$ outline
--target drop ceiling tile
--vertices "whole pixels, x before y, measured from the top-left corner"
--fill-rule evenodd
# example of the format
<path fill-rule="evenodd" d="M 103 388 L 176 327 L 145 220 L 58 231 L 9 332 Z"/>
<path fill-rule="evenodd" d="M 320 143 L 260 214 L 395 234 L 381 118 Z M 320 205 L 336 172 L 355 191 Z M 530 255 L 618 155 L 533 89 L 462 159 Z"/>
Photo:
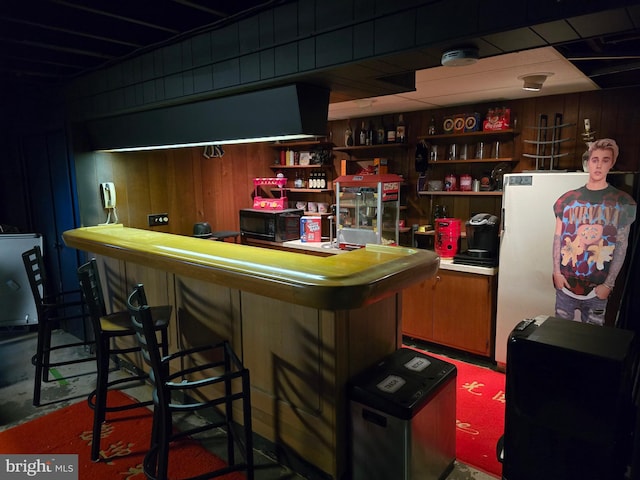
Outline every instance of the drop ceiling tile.
<path fill-rule="evenodd" d="M 596 36 L 614 33 L 633 29 L 634 26 L 626 10 L 622 8 L 620 9 L 610 10 L 593 14 L 575 17 L 568 20 L 569 24 L 580 34 L 582 38 L 588 38 Z"/>
<path fill-rule="evenodd" d="M 506 32 L 483 36 L 484 39 L 498 48 L 504 53 L 533 48 L 540 47 L 548 44 L 530 28 L 522 28 Z"/>
<path fill-rule="evenodd" d="M 560 20 L 558 21 L 550 22 L 532 26 L 531 29 L 544 39 L 548 44 L 557 44 L 581 39 L 575 31 L 565 20 Z"/>
<path fill-rule="evenodd" d="M 636 4 L 638 5 L 628 6 L 627 10 L 635 28 L 640 28 L 640 4 Z"/>
<path fill-rule="evenodd" d="M 334 120 L 377 115 L 386 113 L 441 108 L 452 106 L 492 102 L 500 102 L 517 99 L 594 90 L 599 89 L 596 85 L 565 58 L 554 47 L 545 47 L 481 59 L 475 64 L 463 67 L 435 67 L 416 71 L 416 90 L 413 91 L 375 97 L 361 101 L 347 101 L 329 105 L 329 119 Z M 541 92 L 525 92 L 522 88 L 522 82 L 517 76 L 539 72 L 554 72 L 547 80 Z"/>

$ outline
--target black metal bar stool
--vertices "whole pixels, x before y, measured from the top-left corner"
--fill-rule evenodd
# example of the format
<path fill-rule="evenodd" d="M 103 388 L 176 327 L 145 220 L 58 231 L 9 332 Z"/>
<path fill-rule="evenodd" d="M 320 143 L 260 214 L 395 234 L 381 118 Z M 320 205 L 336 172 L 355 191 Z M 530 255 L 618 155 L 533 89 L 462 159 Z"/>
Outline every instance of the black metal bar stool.
<path fill-rule="evenodd" d="M 92 461 L 100 460 L 101 442 L 101 429 L 108 412 L 127 410 L 151 405 L 152 401 L 139 402 L 122 406 L 107 406 L 107 400 L 109 389 L 122 388 L 132 384 L 143 382 L 148 378 L 147 374 L 141 371 L 135 374 L 109 381 L 110 363 L 112 357 L 119 366 L 118 355 L 141 351 L 136 338 L 136 334 L 131 324 L 130 315 L 127 310 L 107 314 L 102 287 L 97 266 L 96 259 L 92 259 L 77 269 L 78 275 L 81 288 L 91 316 L 96 343 L 97 378 L 96 389 L 90 393 L 87 400 L 89 407 L 94 410 L 93 435 L 91 454 Z M 155 333 L 160 333 L 160 345 L 164 354 L 168 354 L 168 327 L 172 309 L 171 305 L 153 307 L 153 313 L 156 320 L 152 328 Z M 130 337 L 133 346 L 115 346 L 116 338 L 122 341 L 123 337 Z"/>
<path fill-rule="evenodd" d="M 31 361 L 35 368 L 33 406 L 40 406 L 41 398 L 42 384 L 77 376 L 80 374 L 61 375 L 54 378 L 50 377 L 50 369 L 88 362 L 94 362 L 95 358 L 92 352 L 85 356 L 64 360 L 60 359 L 65 351 L 82 347 L 92 350 L 94 342 L 87 339 L 86 321 L 89 315 L 80 290 L 63 291 L 55 295 L 48 294 L 48 286 L 46 272 L 41 250 L 39 245 L 21 254 L 36 307 L 38 323 L 36 352 Z M 85 340 L 76 342 L 64 343 L 52 346 L 52 335 L 54 330 L 60 327 L 69 326 L 68 322 L 81 322 Z M 56 360 L 52 360 L 51 354 L 55 352 Z"/>
<path fill-rule="evenodd" d="M 144 299 L 144 287 L 140 283 L 128 297 L 128 308 L 131 313 L 131 321 L 135 329 L 146 361 L 152 370 L 151 380 L 154 388 L 154 414 L 150 449 L 145 457 L 143 465 L 146 476 L 154 480 L 163 480 L 167 478 L 170 444 L 174 440 L 206 431 L 224 427 L 227 435 L 227 466 L 190 478 L 195 479 L 215 478 L 235 471 L 246 471 L 248 480 L 254 480 L 254 471 L 249 372 L 242 364 L 226 340 L 218 344 L 195 347 L 179 351 L 167 356 L 161 354 L 154 334 L 152 312 Z M 215 419 L 202 425 L 180 431 L 173 431 L 173 414 L 200 411 L 209 408 Z M 242 402 L 243 428 L 239 429 L 233 420 L 233 402 Z M 203 387 L 215 387 L 216 392 L 223 391 L 213 398 L 201 391 Z M 243 462 L 236 462 L 236 447 L 243 457 Z M 174 399 L 178 394 L 187 400 L 177 404 Z M 198 363 L 197 358 L 203 359 Z"/>

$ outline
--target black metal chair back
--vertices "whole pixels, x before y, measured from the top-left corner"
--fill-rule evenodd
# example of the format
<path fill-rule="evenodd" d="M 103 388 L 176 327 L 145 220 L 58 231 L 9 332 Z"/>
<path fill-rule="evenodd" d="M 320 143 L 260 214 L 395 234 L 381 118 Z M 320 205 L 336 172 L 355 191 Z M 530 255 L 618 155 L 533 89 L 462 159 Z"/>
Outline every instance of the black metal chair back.
<path fill-rule="evenodd" d="M 112 359 L 116 366 L 120 366 L 120 356 L 141 351 L 135 331 L 132 327 L 128 310 L 114 312 L 107 315 L 104 296 L 96 259 L 92 259 L 79 267 L 77 272 L 81 289 L 88 306 L 96 338 L 97 381 L 95 390 L 91 392 L 87 399 L 89 407 L 94 410 L 93 437 L 91 457 L 94 462 L 100 460 L 102 428 L 107 413 L 143 407 L 153 404 L 150 400 L 131 403 L 119 406 L 108 406 L 108 390 L 116 388 L 120 389 L 141 384 L 150 377 L 144 372 L 132 365 L 134 373 L 123 375 L 113 380 L 108 380 L 111 370 L 110 366 Z M 161 349 L 168 352 L 168 328 L 172 307 L 167 305 L 153 308 L 159 320 L 152 325 L 153 330 L 161 334 Z M 131 337 L 132 345 L 115 345 L 115 338 Z"/>
<path fill-rule="evenodd" d="M 88 314 L 80 290 L 62 291 L 55 295 L 48 295 L 47 290 L 47 277 L 41 250 L 38 245 L 31 249 L 21 254 L 36 308 L 38 319 L 38 334 L 36 352 L 32 358 L 32 364 L 36 367 L 34 383 L 33 405 L 38 407 L 41 403 L 42 384 L 69 378 L 92 372 L 75 372 L 67 374 L 59 372 L 62 377 L 58 376 L 54 378 L 50 377 L 50 369 L 95 361 L 91 351 L 87 356 L 65 356 L 64 352 L 73 349 L 83 348 L 88 351 L 93 348 L 94 343 L 90 336 L 85 324 Z M 72 341 L 52 346 L 52 334 L 55 329 L 69 326 L 66 322 L 81 322 L 84 339 L 80 341 Z M 52 361 L 51 356 L 53 352 L 57 352 L 56 359 Z"/>
<path fill-rule="evenodd" d="M 81 290 L 89 311 L 94 331 L 100 330 L 100 326 L 99 319 L 107 314 L 102 287 L 95 258 L 90 261 L 79 267 L 77 271 Z"/>
<path fill-rule="evenodd" d="M 154 416 L 150 448 L 143 463 L 144 472 L 149 479 L 166 480 L 168 468 L 170 443 L 176 440 L 223 427 L 227 434 L 227 466 L 191 478 L 213 478 L 237 471 L 246 471 L 248 480 L 254 480 L 253 442 L 252 433 L 249 372 L 242 364 L 226 340 L 215 345 L 199 346 L 175 352 L 169 355 L 161 355 L 153 328 L 152 309 L 147 305 L 143 285 L 139 283 L 128 297 L 127 305 L 131 315 L 131 320 L 141 347 L 145 361 L 151 368 L 150 378 L 154 386 Z M 173 429 L 172 413 L 196 412 L 208 408 L 207 421 L 198 426 L 177 431 Z M 242 401 L 243 424 L 241 430 L 233 419 L 233 402 Z M 236 449 L 240 452 L 244 460 L 236 463 Z M 195 360 L 194 357 L 207 359 L 202 361 Z M 178 395 L 182 402 L 174 400 Z M 175 363 L 174 369 L 170 367 L 171 362 Z M 208 393 L 213 390 L 217 395 Z"/>
<path fill-rule="evenodd" d="M 30 288 L 35 302 L 39 316 L 44 311 L 45 300 L 45 287 L 47 283 L 46 274 L 42 254 L 39 246 L 35 246 L 34 248 L 23 253 L 22 256 L 29 281 Z"/>
<path fill-rule="evenodd" d="M 151 312 L 151 307 L 147 306 L 146 296 L 143 284 L 138 284 L 128 299 L 127 305 L 131 315 L 131 323 L 141 350 L 142 357 L 149 368 L 149 378 L 153 387 L 156 392 L 153 396 L 155 404 L 161 404 L 168 403 L 171 399 L 166 399 L 164 390 L 158 382 L 167 376 L 167 372 L 159 372 L 165 367 L 162 367 L 162 357 L 155 333 L 153 329 L 153 320 Z"/>

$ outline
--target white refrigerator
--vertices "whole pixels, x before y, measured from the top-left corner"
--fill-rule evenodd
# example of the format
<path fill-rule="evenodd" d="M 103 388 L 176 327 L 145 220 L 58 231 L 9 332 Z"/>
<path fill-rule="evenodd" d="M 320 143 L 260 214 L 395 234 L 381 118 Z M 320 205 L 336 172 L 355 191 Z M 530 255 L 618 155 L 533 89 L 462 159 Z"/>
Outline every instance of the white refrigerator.
<path fill-rule="evenodd" d="M 508 337 L 514 328 L 521 320 L 541 316 L 553 316 L 555 309 L 555 291 L 552 280 L 552 246 L 555 227 L 554 203 L 565 192 L 585 185 L 588 179 L 588 174 L 583 172 L 569 172 L 536 171 L 504 175 L 504 182 L 502 202 L 502 230 L 500 243 L 496 321 L 495 361 L 499 364 L 506 364 L 506 354 Z"/>
<path fill-rule="evenodd" d="M 0 327 L 7 327 L 21 325 L 30 325 L 37 324 L 37 311 L 21 254 L 37 245 L 42 249 L 42 235 L 29 233 L 27 234 L 0 234 Z"/>

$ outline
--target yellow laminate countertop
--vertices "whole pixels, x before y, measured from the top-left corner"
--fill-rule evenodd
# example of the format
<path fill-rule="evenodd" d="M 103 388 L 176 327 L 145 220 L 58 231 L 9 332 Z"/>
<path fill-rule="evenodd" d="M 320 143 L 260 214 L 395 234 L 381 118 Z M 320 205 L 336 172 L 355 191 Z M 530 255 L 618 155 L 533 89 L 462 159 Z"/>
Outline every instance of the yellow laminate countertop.
<path fill-rule="evenodd" d="M 63 239 L 67 246 L 95 254 L 132 262 L 174 273 L 179 274 L 297 304 L 321 309 L 338 310 L 358 308 L 433 276 L 439 268 L 439 258 L 433 251 L 401 247 L 374 245 L 337 255 L 323 257 L 190 237 L 125 227 L 119 224 L 79 228 L 63 232 Z"/>

